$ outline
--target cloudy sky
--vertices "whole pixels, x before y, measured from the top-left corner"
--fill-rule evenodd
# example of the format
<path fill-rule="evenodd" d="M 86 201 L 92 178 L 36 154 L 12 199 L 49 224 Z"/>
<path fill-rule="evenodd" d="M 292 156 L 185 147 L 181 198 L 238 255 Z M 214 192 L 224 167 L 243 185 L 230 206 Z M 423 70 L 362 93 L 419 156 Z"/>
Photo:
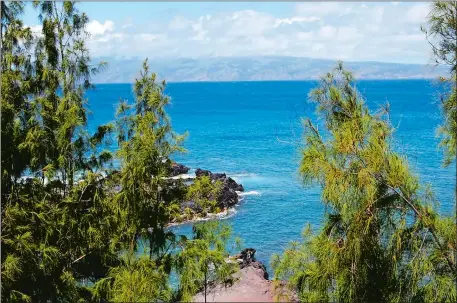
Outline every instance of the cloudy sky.
<path fill-rule="evenodd" d="M 374 61 L 408 63 L 428 63 L 430 54 L 429 47 L 419 26 L 424 23 L 430 4 L 422 2 L 414 3 L 397 2 L 363 3 L 312 2 L 301 3 L 168 3 L 138 2 L 134 3 L 120 2 L 111 3 L 103 2 L 85 2 L 79 4 L 79 9 L 87 13 L 91 21 L 87 29 L 91 34 L 89 45 L 93 57 L 103 56 L 116 57 L 173 57 L 244 56 L 273 55 L 334 59 L 352 61 Z M 31 9 L 26 12 L 25 19 L 26 25 L 35 26 L 39 24 L 35 11 Z"/>

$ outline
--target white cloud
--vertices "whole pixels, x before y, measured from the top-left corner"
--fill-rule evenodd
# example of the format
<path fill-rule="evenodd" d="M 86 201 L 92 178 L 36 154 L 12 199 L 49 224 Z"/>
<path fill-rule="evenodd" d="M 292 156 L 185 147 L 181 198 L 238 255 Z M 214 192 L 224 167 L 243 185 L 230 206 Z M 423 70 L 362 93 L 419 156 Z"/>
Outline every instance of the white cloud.
<path fill-rule="evenodd" d="M 396 41 L 399 41 L 403 42 L 408 41 L 423 41 L 424 37 L 424 35 L 422 34 L 400 34 L 395 36 L 392 38 Z"/>
<path fill-rule="evenodd" d="M 384 8 L 382 7 L 378 7 L 374 9 L 373 8 L 372 14 L 373 20 L 372 18 L 373 23 L 377 24 L 382 22 L 384 15 Z"/>
<path fill-rule="evenodd" d="M 191 21 L 186 18 L 182 16 L 175 16 L 170 22 L 168 26 L 170 30 L 183 30 L 189 27 L 191 27 L 192 23 Z"/>
<path fill-rule="evenodd" d="M 296 5 L 296 14 L 304 16 L 321 16 L 336 15 L 334 14 L 340 15 L 349 13 L 354 5 L 353 3 L 324 2 L 308 2 L 306 3 L 301 3 Z"/>
<path fill-rule="evenodd" d="M 120 22 L 116 29 L 113 21 L 106 20 L 102 23 L 96 20 L 89 22 L 88 31 L 92 33 L 89 44 L 93 57 L 99 56 L 184 57 L 285 55 L 320 58 L 352 60 L 370 60 L 412 63 L 428 63 L 429 48 L 423 35 L 420 31 L 420 25 L 424 23 L 429 7 L 424 3 L 415 4 L 407 3 L 396 4 L 390 3 L 307 2 L 296 5 L 294 11 L 288 15 L 279 16 L 275 14 L 253 10 L 246 10 L 219 12 L 193 17 L 176 14 L 143 24 L 136 23 L 135 19 Z"/>
<path fill-rule="evenodd" d="M 42 25 L 36 25 L 34 26 L 28 26 L 33 34 L 39 37 L 43 37 L 42 29 Z M 27 27 L 27 25 L 24 26 Z"/>
<path fill-rule="evenodd" d="M 323 38 L 326 39 L 330 39 L 335 37 L 337 33 L 337 29 L 335 27 L 331 26 L 324 26 L 321 28 L 320 29 L 318 33 L 318 36 Z"/>
<path fill-rule="evenodd" d="M 312 39 L 313 39 L 314 35 L 314 32 L 298 32 L 296 36 L 296 39 L 303 41 L 308 41 Z"/>
<path fill-rule="evenodd" d="M 134 26 L 134 21 L 132 17 L 127 17 L 124 21 L 122 26 L 120 27 L 123 29 L 125 29 L 130 28 Z M 113 27 L 114 29 L 114 25 L 113 23 Z"/>
<path fill-rule="evenodd" d="M 102 35 L 108 32 L 112 32 L 114 29 L 114 24 L 111 20 L 106 20 L 103 24 L 96 20 L 94 20 L 88 23 L 86 28 L 88 32 L 92 35 L 96 36 L 98 35 Z"/>
<path fill-rule="evenodd" d="M 430 4 L 428 3 L 419 3 L 421 4 L 417 4 L 412 7 L 407 11 L 406 16 L 407 21 L 413 23 L 424 22 L 428 13 L 430 10 Z"/>
<path fill-rule="evenodd" d="M 149 42 L 158 40 L 164 38 L 164 36 L 163 35 L 155 34 L 142 33 L 137 36 L 144 41 L 145 41 Z"/>
<path fill-rule="evenodd" d="M 30 28 L 33 33 L 41 33 L 42 31 L 42 26 L 40 25 L 34 25 L 36 26 L 31 26 Z"/>
<path fill-rule="evenodd" d="M 338 29 L 338 39 L 341 41 L 355 40 L 363 37 L 359 32 L 357 28 L 348 26 L 343 26 Z"/>
<path fill-rule="evenodd" d="M 227 29 L 226 34 L 233 37 L 260 36 L 266 33 L 270 29 L 274 27 L 275 18 L 271 15 L 251 10 L 246 10 L 233 13 L 232 17 L 224 18 L 224 25 L 227 25 Z"/>
<path fill-rule="evenodd" d="M 195 34 L 192 38 L 192 40 L 201 41 L 206 39 L 206 36 L 207 32 L 204 28 L 204 22 L 208 19 L 202 16 L 201 16 L 198 21 L 198 22 L 192 24 L 192 29 L 193 29 Z"/>
<path fill-rule="evenodd" d="M 275 22 L 274 27 L 277 27 L 281 25 L 282 24 L 287 24 L 289 25 L 293 23 L 303 23 L 319 21 L 321 19 L 317 17 L 312 16 L 314 17 L 294 17 L 290 18 L 276 19 Z"/>

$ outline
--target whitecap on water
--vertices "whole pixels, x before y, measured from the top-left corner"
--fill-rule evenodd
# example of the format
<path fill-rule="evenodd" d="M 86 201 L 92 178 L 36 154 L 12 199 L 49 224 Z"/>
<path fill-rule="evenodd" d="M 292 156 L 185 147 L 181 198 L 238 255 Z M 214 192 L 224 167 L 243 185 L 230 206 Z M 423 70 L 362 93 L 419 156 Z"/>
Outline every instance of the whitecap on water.
<path fill-rule="evenodd" d="M 186 174 L 182 174 L 172 177 L 168 178 L 171 179 L 175 179 L 173 180 L 180 179 L 195 179 L 195 176 L 194 175 Z"/>
<path fill-rule="evenodd" d="M 257 177 L 258 175 L 254 173 L 236 173 L 234 174 L 229 174 L 230 177 L 234 178 L 238 178 L 253 177 Z"/>
<path fill-rule="evenodd" d="M 252 195 L 259 196 L 261 195 L 261 193 L 257 191 L 251 191 L 243 192 L 237 191 L 236 194 L 237 192 L 238 196 L 248 196 Z"/>

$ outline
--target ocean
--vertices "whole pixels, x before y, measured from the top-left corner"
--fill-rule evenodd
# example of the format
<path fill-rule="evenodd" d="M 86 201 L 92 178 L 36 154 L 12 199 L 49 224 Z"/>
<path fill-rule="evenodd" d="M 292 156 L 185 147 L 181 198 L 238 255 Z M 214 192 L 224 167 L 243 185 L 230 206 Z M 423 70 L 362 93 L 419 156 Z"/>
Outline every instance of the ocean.
<path fill-rule="evenodd" d="M 314 81 L 264 81 L 260 82 L 213 82 L 169 83 L 166 92 L 172 100 L 168 110 L 174 129 L 179 133 L 190 132 L 184 145 L 188 152 L 174 159 L 194 169 L 199 168 L 208 169 L 214 172 L 224 172 L 244 185 L 246 195 L 226 221 L 232 225 L 235 235 L 242 237 L 244 247 L 252 247 L 257 250 L 256 257 L 266 264 L 270 273 L 269 261 L 273 253 L 281 253 L 292 240 L 300 240 L 303 228 L 308 222 L 317 228 L 323 219 L 323 207 L 320 202 L 320 190 L 318 186 L 303 186 L 298 172 L 302 134 L 300 118 L 309 117 L 316 121 L 315 105 L 307 101 L 308 92 L 318 84 Z M 394 134 L 396 150 L 408 156 L 410 166 L 423 183 L 429 183 L 440 203 L 440 213 L 451 214 L 454 210 L 455 163 L 448 168 L 442 168 L 443 152 L 438 146 L 437 128 L 443 120 L 440 110 L 437 87 L 432 80 L 367 80 L 358 82 L 358 89 L 363 94 L 370 109 L 375 110 L 387 100 L 390 104 L 390 118 L 396 129 Z M 89 118 L 89 127 L 93 129 L 95 125 L 113 120 L 116 106 L 120 98 L 133 100 L 132 84 L 101 84 L 87 94 L 89 101 L 88 106 L 92 113 Z M 172 228 L 177 232 L 188 234 L 191 229 L 190 223 Z"/>

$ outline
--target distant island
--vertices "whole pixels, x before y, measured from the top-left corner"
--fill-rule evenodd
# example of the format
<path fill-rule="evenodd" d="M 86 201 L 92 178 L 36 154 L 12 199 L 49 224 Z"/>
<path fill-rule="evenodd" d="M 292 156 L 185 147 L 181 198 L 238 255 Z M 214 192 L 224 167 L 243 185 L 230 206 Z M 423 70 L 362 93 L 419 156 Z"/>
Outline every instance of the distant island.
<path fill-rule="evenodd" d="M 264 56 L 262 57 L 217 57 L 192 59 L 188 58 L 166 59 L 158 59 L 150 58 L 151 70 L 157 73 L 160 78 L 172 82 L 215 81 L 254 81 L 277 80 L 316 80 L 325 72 L 332 69 L 336 60 L 329 60 L 298 57 L 274 56 Z M 448 72 L 443 66 L 436 67 L 432 65 L 388 63 L 380 62 L 345 62 L 346 67 L 351 70 L 358 79 L 433 79 Z M 94 76 L 93 83 L 131 83 L 138 74 L 138 70 L 142 63 L 142 59 L 138 58 L 122 59 L 124 58 L 98 57 L 93 62 L 104 61 L 108 63 L 107 70 L 100 74 Z"/>

